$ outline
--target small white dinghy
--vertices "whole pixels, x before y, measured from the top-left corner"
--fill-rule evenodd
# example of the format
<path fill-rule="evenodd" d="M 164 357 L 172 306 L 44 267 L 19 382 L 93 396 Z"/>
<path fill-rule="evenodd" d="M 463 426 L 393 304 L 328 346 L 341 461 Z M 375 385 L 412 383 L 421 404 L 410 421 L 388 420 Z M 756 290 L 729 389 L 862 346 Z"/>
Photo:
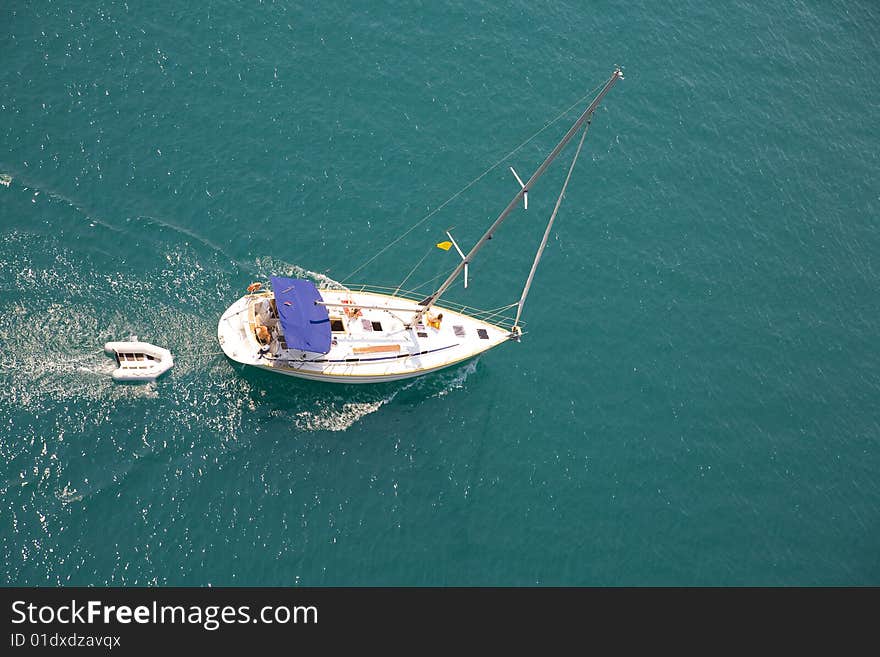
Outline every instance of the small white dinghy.
<path fill-rule="evenodd" d="M 147 343 L 135 340 L 129 341 L 109 342 L 104 345 L 105 352 L 113 352 L 119 367 L 111 374 L 116 381 L 149 381 L 155 379 L 165 372 L 173 367 L 173 357 L 169 350 Z"/>

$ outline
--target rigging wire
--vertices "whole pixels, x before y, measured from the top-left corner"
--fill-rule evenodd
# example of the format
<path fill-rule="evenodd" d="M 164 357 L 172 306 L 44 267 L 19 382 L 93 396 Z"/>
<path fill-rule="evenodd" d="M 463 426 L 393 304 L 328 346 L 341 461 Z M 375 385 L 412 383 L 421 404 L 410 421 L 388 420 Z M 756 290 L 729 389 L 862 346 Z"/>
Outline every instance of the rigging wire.
<path fill-rule="evenodd" d="M 344 283 L 405 237 L 415 229 L 420 226 L 496 168 L 512 156 L 577 106 L 590 98 L 602 85 L 600 84 L 573 103 L 531 136 L 499 160 L 437 207 L 395 239 L 386 245 L 353 271 L 342 279 L 339 283 Z"/>
<path fill-rule="evenodd" d="M 392 296 L 396 296 L 399 291 L 411 276 L 427 257 L 428 257 L 435 247 L 433 245 L 428 248 L 425 254 L 418 262 L 410 271 L 404 279 L 399 283 Z"/>
<path fill-rule="evenodd" d="M 584 127 L 580 141 L 572 159 L 567 175 L 544 233 L 520 299 L 517 304 L 517 311 L 513 326 L 517 327 L 523 308 L 537 269 L 552 230 L 553 225 L 580 153 L 591 124 L 592 116 Z"/>
<path fill-rule="evenodd" d="M 492 311 L 487 311 L 488 314 L 482 318 L 483 321 L 490 322 L 495 321 L 495 317 L 501 316 L 501 319 L 504 320 L 510 321 L 510 318 L 503 315 L 504 312 L 518 305 L 518 302 L 514 302 L 512 303 L 498 308 Z"/>
<path fill-rule="evenodd" d="M 446 272 L 442 272 L 429 280 L 424 282 L 413 288 L 410 291 L 414 292 L 425 286 L 433 283 L 442 277 L 448 276 L 454 269 L 453 268 Z"/>

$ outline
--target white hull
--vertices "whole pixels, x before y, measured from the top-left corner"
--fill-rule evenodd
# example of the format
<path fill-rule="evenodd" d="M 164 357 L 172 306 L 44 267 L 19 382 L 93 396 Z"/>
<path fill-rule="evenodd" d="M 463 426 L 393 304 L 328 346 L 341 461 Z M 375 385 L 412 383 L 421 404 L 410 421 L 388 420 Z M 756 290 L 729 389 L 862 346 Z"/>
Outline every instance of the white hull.
<path fill-rule="evenodd" d="M 351 384 L 361 384 L 390 382 L 413 378 L 442 370 L 475 357 L 471 356 L 459 361 L 450 363 L 434 368 L 397 374 L 376 376 L 338 375 L 333 376 L 309 372 L 301 370 L 296 371 L 260 365 L 247 364 L 276 373 L 307 380 Z"/>
<path fill-rule="evenodd" d="M 234 361 L 276 373 L 316 381 L 359 384 L 396 381 L 431 373 L 463 362 L 509 339 L 511 332 L 498 326 L 458 312 L 439 307 L 431 309 L 434 314 L 444 314 L 439 329 L 426 324 L 409 329 L 405 326 L 419 307 L 413 300 L 383 294 L 321 289 L 321 297 L 327 303 L 333 329 L 330 351 L 326 354 L 311 353 L 286 348 L 286 344 L 278 339 L 278 326 L 269 302 L 275 298 L 271 292 L 243 296 L 229 307 L 218 323 L 218 339 L 225 354 Z M 261 344 L 257 336 L 260 325 L 273 332 L 270 344 Z M 359 310 L 346 312 L 338 306 L 344 299 Z"/>

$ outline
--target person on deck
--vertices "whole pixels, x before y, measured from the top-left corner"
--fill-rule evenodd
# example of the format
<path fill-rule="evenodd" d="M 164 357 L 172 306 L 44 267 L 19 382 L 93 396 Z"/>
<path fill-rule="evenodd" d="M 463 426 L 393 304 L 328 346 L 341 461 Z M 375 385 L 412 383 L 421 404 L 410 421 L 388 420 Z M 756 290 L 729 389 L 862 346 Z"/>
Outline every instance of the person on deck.
<path fill-rule="evenodd" d="M 271 339 L 270 334 L 266 326 L 260 325 L 256 327 L 255 332 L 257 339 L 261 344 L 265 345 L 269 343 Z"/>

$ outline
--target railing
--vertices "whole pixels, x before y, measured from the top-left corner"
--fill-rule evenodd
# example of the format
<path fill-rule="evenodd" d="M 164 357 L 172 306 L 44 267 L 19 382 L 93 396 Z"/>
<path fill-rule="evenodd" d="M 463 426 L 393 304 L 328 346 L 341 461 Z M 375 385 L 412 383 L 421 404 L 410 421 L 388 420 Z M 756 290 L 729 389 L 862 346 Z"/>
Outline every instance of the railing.
<path fill-rule="evenodd" d="M 440 309 L 446 308 L 453 311 L 473 317 L 482 321 L 496 325 L 505 330 L 512 330 L 514 326 L 514 315 L 517 302 L 489 310 L 475 308 L 471 306 L 444 299 L 442 303 L 436 307 Z M 343 287 L 352 292 L 370 292 L 405 299 L 419 303 L 426 298 L 426 294 L 413 291 L 383 286 L 364 284 L 350 284 Z M 520 322 L 520 327 L 524 327 L 524 323 Z"/>

